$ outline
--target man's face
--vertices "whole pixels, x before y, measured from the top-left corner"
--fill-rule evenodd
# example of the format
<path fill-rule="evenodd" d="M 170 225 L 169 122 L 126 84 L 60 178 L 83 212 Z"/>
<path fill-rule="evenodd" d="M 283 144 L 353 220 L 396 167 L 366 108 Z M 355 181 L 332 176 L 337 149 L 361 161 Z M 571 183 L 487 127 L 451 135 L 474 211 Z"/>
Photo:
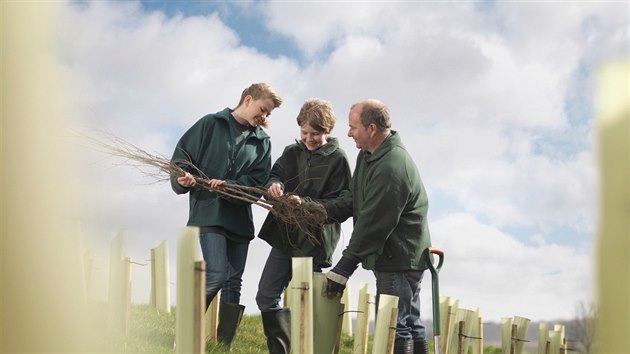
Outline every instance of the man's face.
<path fill-rule="evenodd" d="M 354 139 L 357 148 L 362 149 L 368 151 L 370 139 L 369 131 L 361 124 L 360 115 L 362 111 L 362 107 L 356 107 L 350 110 L 349 117 L 349 127 L 348 136 Z"/>

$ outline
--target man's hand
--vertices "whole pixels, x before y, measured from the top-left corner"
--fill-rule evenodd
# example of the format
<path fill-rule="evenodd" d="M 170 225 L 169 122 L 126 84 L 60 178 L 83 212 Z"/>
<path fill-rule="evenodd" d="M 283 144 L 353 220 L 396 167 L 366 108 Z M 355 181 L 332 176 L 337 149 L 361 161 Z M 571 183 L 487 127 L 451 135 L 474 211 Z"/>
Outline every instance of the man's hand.
<path fill-rule="evenodd" d="M 342 275 L 338 274 L 331 270 L 325 274 L 322 290 L 323 294 L 322 295 L 328 298 L 335 298 L 333 297 L 341 298 L 345 289 L 348 278 Z"/>
<path fill-rule="evenodd" d="M 348 279 L 356 269 L 359 261 L 343 255 L 342 257 L 332 270 L 325 274 L 325 277 L 322 289 L 323 296 L 330 298 L 336 297 L 341 298 L 345 289 Z"/>

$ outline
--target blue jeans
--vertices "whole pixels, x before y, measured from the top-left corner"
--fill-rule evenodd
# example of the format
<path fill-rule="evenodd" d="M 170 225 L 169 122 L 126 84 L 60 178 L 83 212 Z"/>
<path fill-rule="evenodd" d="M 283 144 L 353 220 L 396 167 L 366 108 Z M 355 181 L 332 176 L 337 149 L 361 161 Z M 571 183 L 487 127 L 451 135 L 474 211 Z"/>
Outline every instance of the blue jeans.
<path fill-rule="evenodd" d="M 420 293 L 423 271 L 385 272 L 379 272 L 375 271 L 377 293 L 376 302 L 376 308 L 378 312 L 378 295 L 383 294 L 398 296 L 398 319 L 396 329 L 396 339 L 400 339 L 407 340 L 412 339 L 415 341 L 426 339 L 426 333 L 425 328 L 420 319 Z"/>
<path fill-rule="evenodd" d="M 228 239 L 224 235 L 217 233 L 200 233 L 200 241 L 203 257 L 206 262 L 206 298 L 211 302 L 221 289 L 221 302 L 235 303 L 238 304 L 240 300 L 242 281 L 242 276 L 244 272 L 249 244 L 234 242 Z"/>
<path fill-rule="evenodd" d="M 258 307 L 260 311 L 276 311 L 282 309 L 280 302 L 282 294 L 292 277 L 292 257 L 285 254 L 276 248 L 272 248 L 266 262 L 259 282 L 256 300 Z M 321 272 L 321 265 L 313 264 L 313 272 Z"/>

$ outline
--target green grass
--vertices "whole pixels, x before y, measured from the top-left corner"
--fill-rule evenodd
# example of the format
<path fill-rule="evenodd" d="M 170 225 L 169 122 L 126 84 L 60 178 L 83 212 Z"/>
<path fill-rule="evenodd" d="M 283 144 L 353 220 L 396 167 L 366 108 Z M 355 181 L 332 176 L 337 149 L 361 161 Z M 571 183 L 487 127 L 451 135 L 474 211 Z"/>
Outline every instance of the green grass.
<path fill-rule="evenodd" d="M 109 338 L 106 348 L 113 352 L 120 353 L 173 354 L 175 338 L 175 308 L 168 314 L 158 312 L 155 308 L 149 305 L 133 305 L 130 314 L 129 333 L 126 338 Z M 232 346 L 232 354 L 243 354 L 268 353 L 265 336 L 263 330 L 261 315 L 252 315 L 243 317 Z M 340 343 L 340 354 L 352 354 L 353 338 L 343 333 Z M 206 353 L 217 354 L 230 353 L 229 349 L 224 345 L 207 342 Z M 500 354 L 502 349 L 489 346 L 484 349 L 484 354 Z M 367 354 L 372 352 L 372 338 L 370 335 Z M 432 339 L 430 338 L 430 353 L 434 353 Z"/>
<path fill-rule="evenodd" d="M 135 305 L 131 307 L 129 333 L 126 338 L 110 338 L 107 346 L 111 351 L 130 353 L 166 353 L 170 354 L 174 353 L 175 329 L 175 309 L 169 314 L 160 313 L 150 305 Z M 232 346 L 232 353 L 248 353 L 268 353 L 265 336 L 263 331 L 261 315 L 253 315 L 243 317 Z M 340 354 L 352 353 L 353 339 L 344 334 L 341 339 Z M 206 353 L 220 354 L 229 352 L 228 348 L 222 344 L 207 343 Z M 369 346 L 368 354 L 371 350 L 371 340 Z"/>
<path fill-rule="evenodd" d="M 109 352 L 121 353 L 173 354 L 175 338 L 175 308 L 168 314 L 158 312 L 155 308 L 149 305 L 133 305 L 131 309 L 128 336 L 116 338 L 109 337 L 105 346 Z M 243 317 L 232 346 L 232 353 L 243 354 L 268 353 L 262 325 L 261 315 L 252 315 Z M 352 354 L 353 338 L 344 334 L 340 341 L 340 354 Z M 206 353 L 219 354 L 230 353 L 229 349 L 223 344 L 207 343 Z M 484 354 L 501 354 L 501 349 L 490 346 L 484 349 Z M 372 340 L 370 336 L 367 353 L 371 353 Z M 430 345 L 430 353 L 434 353 L 432 339 Z M 105 323 L 102 323 L 103 332 L 106 328 Z M 103 307 L 102 311 L 107 311 Z"/>
<path fill-rule="evenodd" d="M 147 305 L 135 305 L 131 307 L 130 317 L 129 332 L 126 343 L 126 352 L 143 353 L 173 353 L 174 349 L 175 335 L 175 312 L 174 308 L 170 314 L 158 312 L 154 307 Z"/>

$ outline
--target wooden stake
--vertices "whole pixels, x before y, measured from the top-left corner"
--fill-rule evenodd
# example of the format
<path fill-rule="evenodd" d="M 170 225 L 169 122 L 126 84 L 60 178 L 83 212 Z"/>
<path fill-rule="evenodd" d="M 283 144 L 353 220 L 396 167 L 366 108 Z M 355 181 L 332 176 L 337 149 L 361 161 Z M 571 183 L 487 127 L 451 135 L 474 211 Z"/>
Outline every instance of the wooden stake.
<path fill-rule="evenodd" d="M 219 291 L 214 298 L 208 307 L 206 314 L 206 336 L 211 343 L 218 343 L 218 334 L 217 330 L 218 326 L 219 304 L 220 303 L 221 291 Z"/>
<path fill-rule="evenodd" d="M 545 346 L 545 354 L 551 354 L 550 348 L 551 346 L 551 342 L 548 340 L 547 339 Z"/>
<path fill-rule="evenodd" d="M 197 261 L 195 265 L 194 292 L 193 291 L 194 301 L 194 305 L 193 344 L 194 342 L 193 352 L 196 353 L 201 354 L 205 353 L 205 323 L 204 319 L 205 309 L 205 277 L 206 261 Z"/>
<path fill-rule="evenodd" d="M 309 283 L 307 282 L 301 282 L 300 293 L 300 332 L 299 332 L 301 340 L 300 353 L 309 353 L 308 342 L 306 339 L 308 336 L 307 329 L 308 331 L 309 310 L 308 305 L 309 295 L 308 297 Z"/>
<path fill-rule="evenodd" d="M 517 337 L 517 326 L 516 324 L 512 324 L 511 329 L 511 337 L 510 354 L 514 354 L 516 353 Z"/>
<path fill-rule="evenodd" d="M 567 340 L 566 338 L 563 338 L 563 343 L 560 350 L 560 354 L 566 354 L 568 353 Z"/>
<path fill-rule="evenodd" d="M 396 330 L 397 326 L 398 312 L 398 308 L 392 308 L 391 313 L 389 327 L 389 331 L 387 345 L 387 352 L 385 353 L 391 354 L 393 353 L 395 341 Z"/>
<path fill-rule="evenodd" d="M 464 341 L 463 346 L 467 348 L 469 341 L 469 337 L 473 336 L 474 325 L 471 324 L 476 323 L 478 317 L 477 312 L 467 309 L 457 307 L 455 312 L 451 317 L 450 331 L 449 329 L 450 334 L 447 346 L 449 350 L 444 353 L 453 352 L 457 352 L 458 350 L 460 338 L 458 334 L 459 321 L 463 321 L 467 324 L 465 326 Z"/>
<path fill-rule="evenodd" d="M 458 354 L 463 354 L 466 352 L 465 349 L 465 321 L 459 321 L 458 334 Z"/>

